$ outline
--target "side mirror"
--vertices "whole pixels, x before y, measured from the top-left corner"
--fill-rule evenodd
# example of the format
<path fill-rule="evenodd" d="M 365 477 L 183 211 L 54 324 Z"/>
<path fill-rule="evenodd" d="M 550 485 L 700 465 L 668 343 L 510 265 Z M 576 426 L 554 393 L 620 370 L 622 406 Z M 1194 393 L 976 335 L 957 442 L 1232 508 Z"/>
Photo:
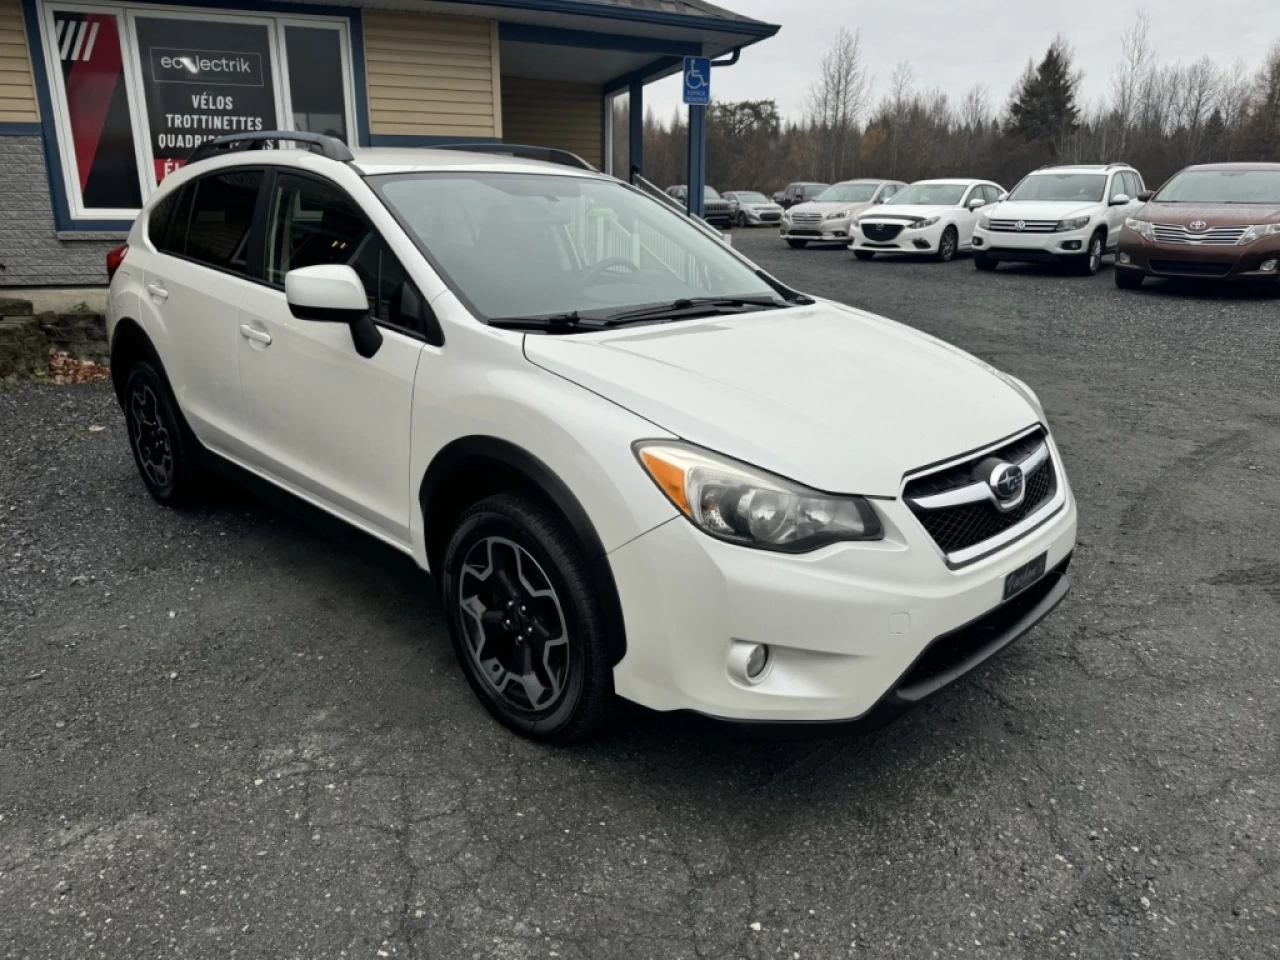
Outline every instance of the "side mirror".
<path fill-rule="evenodd" d="M 1149 202 L 1153 197 L 1155 192 L 1151 190 L 1144 190 L 1138 194 L 1137 199 L 1141 202 Z"/>
<path fill-rule="evenodd" d="M 974 196 L 968 202 L 968 208 L 972 210 L 984 206 L 986 202 L 984 198 L 980 196 Z"/>
<path fill-rule="evenodd" d="M 1008 192 L 1002 192 L 997 196 L 996 202 L 1001 202 L 1007 199 L 1009 195 Z"/>
<path fill-rule="evenodd" d="M 1111 205 L 1127 205 L 1131 201 L 1128 195 L 1122 193 L 1113 197 L 1111 201 L 1110 200 Z"/>
<path fill-rule="evenodd" d="M 346 265 L 318 265 L 289 271 L 285 278 L 285 292 L 290 311 L 297 319 L 319 322 L 345 323 L 349 326 L 354 346 L 358 354 L 366 359 L 375 356 L 384 338 L 370 316 L 368 299 L 363 285 L 353 268 Z"/>

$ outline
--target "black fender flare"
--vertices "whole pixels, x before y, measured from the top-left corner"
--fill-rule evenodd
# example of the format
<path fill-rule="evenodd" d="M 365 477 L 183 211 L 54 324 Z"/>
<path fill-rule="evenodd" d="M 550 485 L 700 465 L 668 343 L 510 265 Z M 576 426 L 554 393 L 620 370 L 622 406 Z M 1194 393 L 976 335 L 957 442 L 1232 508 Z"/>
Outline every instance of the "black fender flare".
<path fill-rule="evenodd" d="M 544 497 L 562 517 L 581 546 L 587 565 L 587 575 L 605 618 L 610 663 L 615 666 L 626 652 L 625 627 L 617 588 L 603 543 L 581 503 L 568 486 L 546 463 L 525 449 L 509 441 L 486 435 L 473 435 L 456 439 L 438 451 L 425 472 L 419 492 L 428 562 L 438 586 L 443 582 L 438 570 L 453 522 L 461 511 L 450 495 L 442 502 L 437 496 L 447 489 L 450 478 L 477 469 L 491 468 L 496 474 L 517 478 L 519 484 Z M 437 514 L 437 522 L 447 524 L 450 529 L 433 526 L 433 503 L 439 504 L 445 512 L 441 520 Z M 483 494 L 462 505 L 462 509 L 481 498 Z"/>

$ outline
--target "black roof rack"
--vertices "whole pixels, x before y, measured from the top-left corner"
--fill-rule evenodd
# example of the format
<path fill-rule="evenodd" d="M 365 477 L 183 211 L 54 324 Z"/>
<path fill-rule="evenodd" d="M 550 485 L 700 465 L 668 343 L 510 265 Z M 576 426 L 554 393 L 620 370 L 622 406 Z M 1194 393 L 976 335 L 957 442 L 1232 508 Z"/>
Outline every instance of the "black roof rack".
<path fill-rule="evenodd" d="M 596 168 L 579 156 L 568 151 L 550 147 L 501 143 L 452 143 L 432 145 L 431 149 L 441 149 L 505 155 L 545 161 L 575 168 L 598 172 Z"/>
<path fill-rule="evenodd" d="M 222 136 L 207 141 L 198 146 L 187 161 L 193 163 L 226 153 L 245 150 L 272 149 L 278 141 L 296 142 L 329 159 L 341 162 L 351 162 L 354 158 L 346 144 L 334 137 L 309 132 L 276 130 Z"/>

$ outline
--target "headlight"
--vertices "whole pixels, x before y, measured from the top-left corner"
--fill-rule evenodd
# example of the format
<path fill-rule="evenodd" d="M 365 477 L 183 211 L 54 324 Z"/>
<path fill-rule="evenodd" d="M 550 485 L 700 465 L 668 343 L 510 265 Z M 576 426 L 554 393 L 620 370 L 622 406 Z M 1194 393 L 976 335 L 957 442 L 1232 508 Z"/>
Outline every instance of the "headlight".
<path fill-rule="evenodd" d="M 935 216 L 923 220 L 913 224 L 909 224 L 903 229 L 910 230 L 921 229 L 933 226 L 939 222 L 940 217 Z"/>
<path fill-rule="evenodd" d="M 1058 221 L 1057 232 L 1066 232 L 1081 229 L 1087 226 L 1091 220 L 1089 216 Z"/>
<path fill-rule="evenodd" d="M 1267 224 L 1263 225 L 1254 225 L 1250 227 L 1237 243 L 1242 245 L 1246 244 L 1258 239 L 1279 234 L 1280 234 L 1280 224 Z"/>
<path fill-rule="evenodd" d="M 827 214 L 824 219 L 826 220 L 845 219 L 850 217 L 852 211 L 846 209 Z"/>
<path fill-rule="evenodd" d="M 766 472 L 678 441 L 642 441 L 634 446 L 637 458 L 658 487 L 694 525 L 715 538 L 741 545 L 791 553 L 807 552 L 832 542 L 878 540 L 883 537 L 883 527 L 867 500 L 854 496 L 837 497 L 810 490 Z"/>
<path fill-rule="evenodd" d="M 992 225 L 992 220 L 990 216 L 982 215 L 979 219 L 979 227 L 985 230 L 990 230 Z"/>
<path fill-rule="evenodd" d="M 1124 225 L 1138 234 L 1148 241 L 1155 241 L 1155 235 L 1153 225 L 1151 222 L 1133 218 L 1126 218 Z M 1242 239 L 1240 242 L 1247 242 Z"/>

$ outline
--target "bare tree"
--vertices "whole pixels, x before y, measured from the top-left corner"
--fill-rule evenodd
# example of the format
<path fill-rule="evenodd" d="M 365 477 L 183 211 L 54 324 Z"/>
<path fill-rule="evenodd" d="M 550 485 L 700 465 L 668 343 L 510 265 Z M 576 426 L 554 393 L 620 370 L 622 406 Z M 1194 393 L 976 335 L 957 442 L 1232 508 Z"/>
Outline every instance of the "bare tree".
<path fill-rule="evenodd" d="M 819 72 L 810 85 L 807 108 L 807 120 L 818 135 L 819 162 L 822 173 L 833 181 L 852 171 L 854 159 L 852 147 L 858 134 L 860 121 L 868 103 L 871 81 L 861 54 L 859 34 L 841 27 L 831 47 L 822 59 Z"/>
<path fill-rule="evenodd" d="M 1144 8 L 1138 14 L 1134 24 L 1121 35 L 1122 61 L 1113 71 L 1111 84 L 1117 140 L 1115 147 L 1119 154 L 1123 154 L 1128 145 L 1128 137 L 1137 117 L 1138 105 L 1154 60 L 1154 54 L 1148 39 L 1151 17 Z"/>
<path fill-rule="evenodd" d="M 882 111 L 888 123 L 890 152 L 888 176 L 896 177 L 898 173 L 900 151 L 915 98 L 914 86 L 915 80 L 914 70 L 908 61 L 900 61 L 895 67 L 890 79 L 890 86 Z"/>

